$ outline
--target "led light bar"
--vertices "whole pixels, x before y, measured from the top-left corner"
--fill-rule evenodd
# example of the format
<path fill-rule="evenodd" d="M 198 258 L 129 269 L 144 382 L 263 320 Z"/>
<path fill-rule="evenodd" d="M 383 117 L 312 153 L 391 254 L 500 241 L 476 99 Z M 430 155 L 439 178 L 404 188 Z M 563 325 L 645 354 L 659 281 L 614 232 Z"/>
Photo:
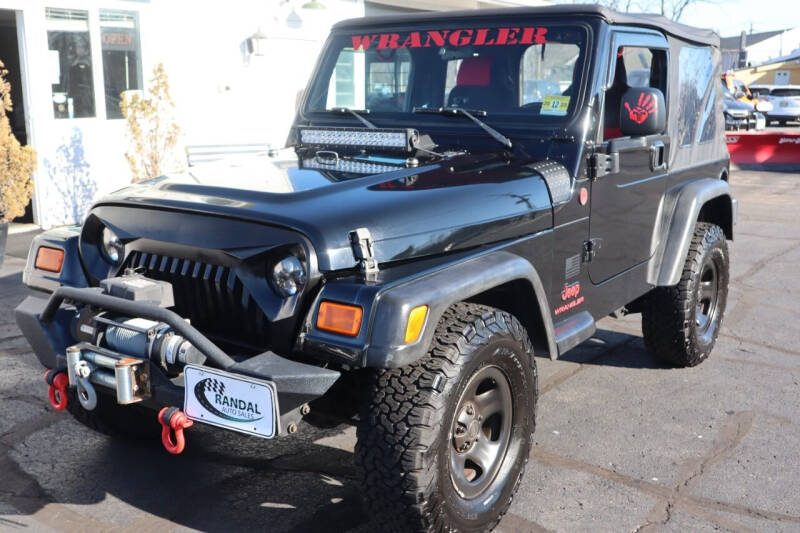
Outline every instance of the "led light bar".
<path fill-rule="evenodd" d="M 302 160 L 301 168 L 335 171 L 362 174 L 375 174 L 398 170 L 405 167 L 342 159 L 322 159 L 315 157 Z"/>
<path fill-rule="evenodd" d="M 419 138 L 418 131 L 411 129 L 374 129 L 352 128 L 320 127 L 299 128 L 299 137 L 300 145 L 305 147 L 344 148 L 377 148 L 408 152 L 413 151 Z"/>

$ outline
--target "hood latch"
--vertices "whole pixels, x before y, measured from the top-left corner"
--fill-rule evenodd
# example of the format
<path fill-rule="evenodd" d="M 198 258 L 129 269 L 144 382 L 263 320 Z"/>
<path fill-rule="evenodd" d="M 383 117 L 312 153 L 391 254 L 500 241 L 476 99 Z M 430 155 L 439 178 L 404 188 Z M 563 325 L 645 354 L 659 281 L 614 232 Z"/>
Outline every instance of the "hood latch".
<path fill-rule="evenodd" d="M 366 280 L 371 281 L 375 280 L 379 271 L 378 264 L 374 256 L 374 242 L 368 228 L 359 228 L 350 232 L 351 244 L 355 259 L 360 262 L 361 271 L 364 275 Z"/>

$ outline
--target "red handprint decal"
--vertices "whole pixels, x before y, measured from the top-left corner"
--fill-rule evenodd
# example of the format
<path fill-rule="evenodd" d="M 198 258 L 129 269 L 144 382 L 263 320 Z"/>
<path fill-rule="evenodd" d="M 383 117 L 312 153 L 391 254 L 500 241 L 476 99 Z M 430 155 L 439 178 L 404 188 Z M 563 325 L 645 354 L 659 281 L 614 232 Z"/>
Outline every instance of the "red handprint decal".
<path fill-rule="evenodd" d="M 641 124 L 646 121 L 650 114 L 654 113 L 656 110 L 656 100 L 649 94 L 642 92 L 639 96 L 637 105 L 632 109 L 627 101 L 624 103 L 629 113 L 629 118 L 637 124 Z"/>

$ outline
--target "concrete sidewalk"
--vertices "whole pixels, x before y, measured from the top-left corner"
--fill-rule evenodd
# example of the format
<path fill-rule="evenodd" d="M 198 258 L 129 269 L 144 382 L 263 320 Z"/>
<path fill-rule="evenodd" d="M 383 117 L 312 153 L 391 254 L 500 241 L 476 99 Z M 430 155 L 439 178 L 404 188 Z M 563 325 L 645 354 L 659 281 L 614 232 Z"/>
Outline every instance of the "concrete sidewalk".
<path fill-rule="evenodd" d="M 800 174 L 738 171 L 730 179 L 740 202 L 740 219 L 731 248 L 732 266 L 729 300 L 721 336 L 710 359 L 694 369 L 663 369 L 643 348 L 639 316 L 602 320 L 595 337 L 557 362 L 539 358 L 540 398 L 534 449 L 520 490 L 497 532 L 582 531 L 800 531 L 800 270 Z M 19 285 L 24 254 L 8 258 L 0 274 L 0 530 L 145 532 L 172 531 L 372 532 L 362 509 L 351 456 L 356 434 L 351 426 L 321 430 L 302 425 L 295 437 L 266 442 L 196 424 L 188 433 L 188 451 L 176 458 L 163 451 L 157 434 L 150 441 L 134 443 L 108 439 L 45 407 L 45 388 L 40 367 L 13 323 L 13 309 L 27 292 Z"/>

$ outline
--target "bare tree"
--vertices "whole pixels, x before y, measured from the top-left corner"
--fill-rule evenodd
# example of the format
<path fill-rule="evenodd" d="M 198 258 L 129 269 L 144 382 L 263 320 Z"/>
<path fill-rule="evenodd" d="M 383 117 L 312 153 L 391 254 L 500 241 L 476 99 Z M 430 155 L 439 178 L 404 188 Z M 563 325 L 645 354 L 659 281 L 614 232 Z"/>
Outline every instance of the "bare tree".
<path fill-rule="evenodd" d="M 594 3 L 622 12 L 635 12 L 656 13 L 676 21 L 679 21 L 688 7 L 695 4 L 706 3 L 710 3 L 716 0 L 612 0 L 597 0 Z M 585 3 L 585 0 L 577 0 L 572 3 Z"/>

